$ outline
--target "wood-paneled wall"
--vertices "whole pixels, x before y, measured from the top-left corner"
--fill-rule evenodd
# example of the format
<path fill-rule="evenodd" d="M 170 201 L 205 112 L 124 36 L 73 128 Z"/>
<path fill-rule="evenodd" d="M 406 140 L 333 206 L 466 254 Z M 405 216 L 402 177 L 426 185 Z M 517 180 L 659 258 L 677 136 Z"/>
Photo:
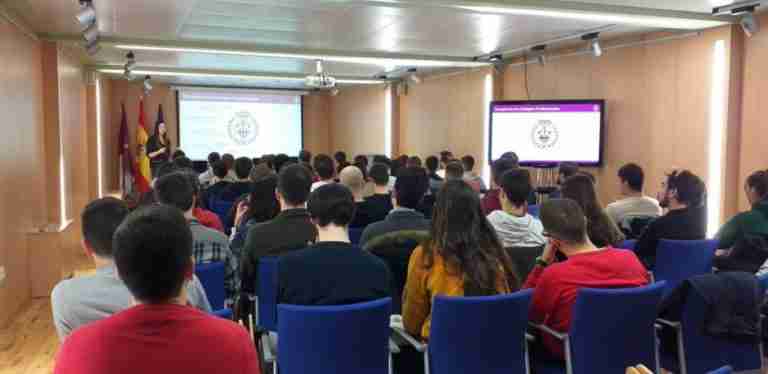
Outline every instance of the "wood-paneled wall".
<path fill-rule="evenodd" d="M 330 121 L 331 109 L 330 107 L 331 97 L 322 95 L 307 95 L 303 97 L 303 106 L 302 110 L 303 118 L 304 134 L 303 145 L 305 149 L 310 150 L 314 154 L 325 153 L 327 154 L 332 151 L 331 142 L 332 142 L 331 135 Z"/>
<path fill-rule="evenodd" d="M 330 98 L 330 114 L 329 118 L 331 134 L 330 138 L 332 151 L 340 150 L 346 152 L 350 158 L 360 154 L 385 154 L 385 96 L 388 92 L 383 86 L 372 86 L 370 87 L 343 88 L 338 95 Z"/>

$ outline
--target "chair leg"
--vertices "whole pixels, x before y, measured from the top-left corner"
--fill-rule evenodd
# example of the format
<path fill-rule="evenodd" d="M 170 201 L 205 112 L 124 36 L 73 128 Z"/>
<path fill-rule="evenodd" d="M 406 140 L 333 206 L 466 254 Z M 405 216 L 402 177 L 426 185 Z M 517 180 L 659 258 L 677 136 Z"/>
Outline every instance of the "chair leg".
<path fill-rule="evenodd" d="M 430 374 L 429 357 L 428 349 L 426 350 L 425 350 L 423 354 L 424 366 L 424 373 L 426 374 Z"/>
<path fill-rule="evenodd" d="M 687 367 L 685 359 L 686 357 L 684 349 L 683 332 L 683 328 L 682 323 L 677 330 L 678 357 L 680 372 L 680 374 L 687 374 Z"/>
<path fill-rule="evenodd" d="M 573 374 L 573 368 L 572 361 L 571 348 L 569 338 L 566 338 L 564 342 L 565 358 L 566 370 L 566 374 Z"/>
<path fill-rule="evenodd" d="M 389 374 L 393 374 L 393 357 L 391 351 L 388 355 L 388 372 Z"/>

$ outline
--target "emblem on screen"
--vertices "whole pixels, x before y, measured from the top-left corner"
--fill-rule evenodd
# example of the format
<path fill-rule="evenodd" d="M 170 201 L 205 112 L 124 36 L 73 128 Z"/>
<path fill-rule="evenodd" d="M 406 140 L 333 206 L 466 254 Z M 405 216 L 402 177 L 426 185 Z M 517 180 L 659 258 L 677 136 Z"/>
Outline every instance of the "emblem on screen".
<path fill-rule="evenodd" d="M 559 138 L 559 133 L 555 124 L 549 120 L 539 120 L 533 129 L 532 136 L 533 144 L 540 149 L 549 149 L 556 145 Z"/>
<path fill-rule="evenodd" d="M 259 125 L 253 116 L 248 111 L 242 111 L 236 113 L 228 123 L 228 133 L 230 138 L 238 145 L 247 145 L 253 142 L 259 134 Z"/>

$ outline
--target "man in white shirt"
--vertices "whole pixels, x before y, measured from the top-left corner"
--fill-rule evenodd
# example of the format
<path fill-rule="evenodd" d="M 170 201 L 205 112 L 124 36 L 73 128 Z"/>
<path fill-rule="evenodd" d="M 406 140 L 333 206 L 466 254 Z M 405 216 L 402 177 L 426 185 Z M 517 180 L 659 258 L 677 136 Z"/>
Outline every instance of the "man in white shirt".
<path fill-rule="evenodd" d="M 214 183 L 215 176 L 213 171 L 213 167 L 214 163 L 218 162 L 221 158 L 220 154 L 216 152 L 213 152 L 208 155 L 208 166 L 207 170 L 199 175 L 198 179 L 201 186 L 206 187 Z"/>
<path fill-rule="evenodd" d="M 313 183 L 311 187 L 311 192 L 318 188 L 322 186 L 327 184 L 334 183 L 335 167 L 333 159 L 329 156 L 324 154 L 319 154 L 314 158 L 313 167 L 315 172 L 321 180 Z"/>
<path fill-rule="evenodd" d="M 626 218 L 637 217 L 659 217 L 662 213 L 662 209 L 656 199 L 643 195 L 644 174 L 643 170 L 638 164 L 630 163 L 621 168 L 618 172 L 621 188 L 621 193 L 624 198 L 608 205 L 606 212 L 613 220 L 617 225 L 621 226 Z"/>

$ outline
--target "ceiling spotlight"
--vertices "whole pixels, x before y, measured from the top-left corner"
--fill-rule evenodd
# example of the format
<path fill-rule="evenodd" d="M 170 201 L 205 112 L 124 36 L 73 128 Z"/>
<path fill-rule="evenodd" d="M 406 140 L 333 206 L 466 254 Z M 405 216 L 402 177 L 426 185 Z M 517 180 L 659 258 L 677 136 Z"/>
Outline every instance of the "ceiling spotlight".
<path fill-rule="evenodd" d="M 743 14 L 740 20 L 740 24 L 743 30 L 747 37 L 751 37 L 755 34 L 760 31 L 760 25 L 758 19 L 754 17 L 754 10 Z"/>
<path fill-rule="evenodd" d="M 340 92 L 338 88 L 334 88 L 329 91 L 329 92 L 331 96 L 337 96 Z"/>
<path fill-rule="evenodd" d="M 90 0 L 80 0 L 80 10 L 76 13 L 76 18 L 80 25 L 83 30 L 87 28 L 93 24 L 96 20 L 96 12 Z"/>
<path fill-rule="evenodd" d="M 491 55 L 488 60 L 492 63 L 498 63 L 503 61 L 503 56 L 500 54 L 494 54 L 496 55 Z"/>
<path fill-rule="evenodd" d="M 541 65 L 547 64 L 546 63 L 546 50 L 547 46 L 542 44 L 543 45 L 538 45 L 531 48 L 531 54 L 535 57 L 537 62 Z"/>
<path fill-rule="evenodd" d="M 132 81 L 134 78 L 131 71 L 129 70 L 125 70 L 123 74 L 123 78 L 128 81 Z"/>
<path fill-rule="evenodd" d="M 418 69 L 414 68 L 410 68 L 406 71 L 409 73 L 408 78 L 412 83 L 416 84 L 420 84 L 422 81 L 421 77 L 420 77 L 416 74 Z"/>
<path fill-rule="evenodd" d="M 144 80 L 143 85 L 144 90 L 147 94 L 152 91 L 153 88 L 150 82 L 151 78 L 151 76 L 150 75 L 146 75 Z"/>
<path fill-rule="evenodd" d="M 603 55 L 603 50 L 600 44 L 599 37 L 599 33 L 595 32 L 595 33 L 586 34 L 581 37 L 581 39 L 589 43 L 589 47 L 592 53 L 595 57 L 599 57 Z"/>
<path fill-rule="evenodd" d="M 99 36 L 99 32 L 98 27 L 95 22 L 84 31 L 83 32 L 83 38 L 89 43 L 91 43 L 96 40 Z"/>

